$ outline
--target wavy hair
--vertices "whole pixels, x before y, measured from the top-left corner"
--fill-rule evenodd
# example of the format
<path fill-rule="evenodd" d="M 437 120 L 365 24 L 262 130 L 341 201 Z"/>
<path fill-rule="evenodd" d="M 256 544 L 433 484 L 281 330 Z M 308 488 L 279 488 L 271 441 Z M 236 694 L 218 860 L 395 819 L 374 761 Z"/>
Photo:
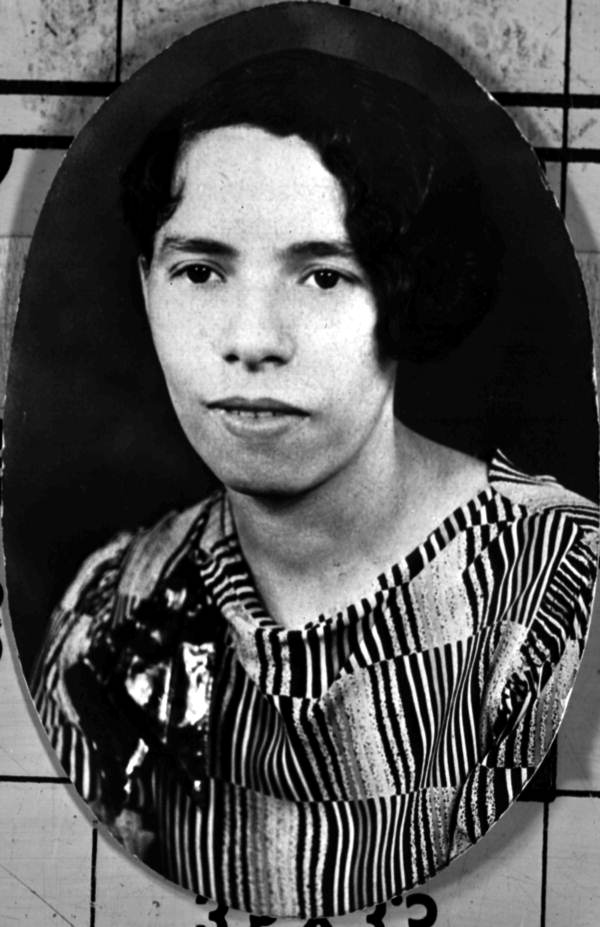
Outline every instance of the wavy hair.
<path fill-rule="evenodd" d="M 219 127 L 243 124 L 255 126 L 281 137 L 298 135 L 317 151 L 325 168 L 340 182 L 345 198 L 345 224 L 353 248 L 374 292 L 378 313 L 376 335 L 381 357 L 422 361 L 444 357 L 474 329 L 493 303 L 502 255 L 500 237 L 484 210 L 479 179 L 468 153 L 433 102 L 410 86 L 354 62 L 311 50 L 293 50 L 268 54 L 237 65 L 203 86 L 150 134 L 122 176 L 122 206 L 140 252 L 150 261 L 155 235 L 174 212 L 182 196 L 183 184 L 175 185 L 177 166 L 187 146 L 203 133 Z"/>

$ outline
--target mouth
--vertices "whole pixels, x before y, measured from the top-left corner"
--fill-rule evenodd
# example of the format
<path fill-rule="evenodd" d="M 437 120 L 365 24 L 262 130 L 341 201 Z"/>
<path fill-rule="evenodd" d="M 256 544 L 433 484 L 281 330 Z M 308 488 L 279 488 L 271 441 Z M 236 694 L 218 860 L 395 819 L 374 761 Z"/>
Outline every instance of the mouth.
<path fill-rule="evenodd" d="M 242 397 L 230 397 L 206 403 L 206 407 L 217 415 L 229 433 L 239 438 L 260 440 L 286 433 L 308 417 L 309 413 L 298 407 L 280 400 L 264 397 L 253 399 Z"/>
<path fill-rule="evenodd" d="M 271 398 L 265 398 L 249 399 L 241 397 L 232 397 L 206 403 L 207 408 L 237 417 L 252 420 L 275 418 L 286 416 L 304 417 L 308 415 L 306 411 L 293 405 Z"/>

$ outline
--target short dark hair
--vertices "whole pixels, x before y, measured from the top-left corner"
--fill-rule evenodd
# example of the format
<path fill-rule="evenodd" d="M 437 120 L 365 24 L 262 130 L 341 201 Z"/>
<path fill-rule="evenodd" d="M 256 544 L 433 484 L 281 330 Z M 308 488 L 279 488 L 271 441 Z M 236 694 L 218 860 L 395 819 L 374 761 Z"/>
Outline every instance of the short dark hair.
<path fill-rule="evenodd" d="M 494 298 L 501 257 L 499 236 L 483 210 L 480 183 L 468 153 L 434 104 L 411 86 L 345 59 L 306 49 L 271 53 L 235 66 L 203 86 L 150 134 L 122 177 L 122 207 L 141 254 L 150 261 L 156 233 L 173 214 L 182 195 L 182 185 L 174 189 L 174 174 L 185 148 L 201 133 L 223 126 L 250 124 L 278 136 L 298 135 L 315 148 L 325 166 L 339 181 L 346 199 L 345 222 L 349 238 L 373 289 L 378 310 L 377 340 L 382 357 L 420 361 L 441 357 L 461 342 L 487 312 Z"/>

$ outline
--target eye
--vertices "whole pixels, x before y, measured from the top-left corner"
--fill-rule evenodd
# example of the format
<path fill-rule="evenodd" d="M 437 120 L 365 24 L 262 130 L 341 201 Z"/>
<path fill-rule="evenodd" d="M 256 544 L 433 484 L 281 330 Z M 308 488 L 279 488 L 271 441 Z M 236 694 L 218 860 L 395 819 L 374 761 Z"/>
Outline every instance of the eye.
<path fill-rule="evenodd" d="M 326 290 L 334 288 L 341 280 L 346 279 L 340 272 L 330 269 L 318 269 L 320 270 L 313 271 L 306 280 L 312 280 L 319 289 Z"/>
<path fill-rule="evenodd" d="M 222 280 L 216 271 L 208 265 L 200 263 L 194 263 L 184 267 L 178 272 L 177 276 L 183 276 L 193 284 L 198 285 L 206 284 L 214 278 L 213 282 Z"/>

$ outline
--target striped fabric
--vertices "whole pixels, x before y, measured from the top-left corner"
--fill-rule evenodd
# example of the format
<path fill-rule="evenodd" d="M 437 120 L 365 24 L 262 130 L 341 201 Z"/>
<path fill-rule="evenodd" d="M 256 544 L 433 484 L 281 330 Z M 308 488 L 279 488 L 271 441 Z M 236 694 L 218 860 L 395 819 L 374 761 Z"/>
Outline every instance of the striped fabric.
<path fill-rule="evenodd" d="M 488 488 L 448 517 L 418 548 L 379 577 L 367 596 L 338 614 L 318 617 L 297 630 L 282 629 L 265 613 L 239 547 L 226 497 L 221 494 L 134 537 L 123 535 L 88 562 L 56 612 L 39 665 L 36 698 L 41 717 L 65 770 L 122 842 L 176 882 L 237 909 L 263 914 L 312 917 L 337 915 L 370 906 L 421 883 L 477 840 L 506 809 L 541 761 L 556 733 L 583 650 L 596 570 L 597 514 L 595 507 L 549 478 L 521 474 L 499 453 L 490 467 Z M 74 665 L 90 664 L 90 641 L 132 621 L 139 610 L 188 560 L 201 580 L 203 607 L 197 611 L 197 624 L 210 609 L 218 618 L 213 642 L 188 642 L 176 613 L 187 592 L 169 590 L 156 627 L 171 627 L 166 664 L 140 647 L 129 659 L 126 684 L 145 708 L 142 725 L 156 712 L 150 726 L 132 734 L 121 805 L 108 807 L 112 772 L 102 768 L 99 727 L 88 729 L 67 682 Z M 184 660 L 186 706 L 210 701 L 210 712 L 183 712 L 173 693 L 174 665 Z M 216 669 L 210 688 L 202 671 L 189 671 L 191 655 L 199 659 L 207 646 Z M 188 717 L 197 719 L 189 726 L 194 748 L 166 749 Z M 113 739 L 120 735 L 111 695 L 100 689 L 100 704 L 114 720 Z"/>

